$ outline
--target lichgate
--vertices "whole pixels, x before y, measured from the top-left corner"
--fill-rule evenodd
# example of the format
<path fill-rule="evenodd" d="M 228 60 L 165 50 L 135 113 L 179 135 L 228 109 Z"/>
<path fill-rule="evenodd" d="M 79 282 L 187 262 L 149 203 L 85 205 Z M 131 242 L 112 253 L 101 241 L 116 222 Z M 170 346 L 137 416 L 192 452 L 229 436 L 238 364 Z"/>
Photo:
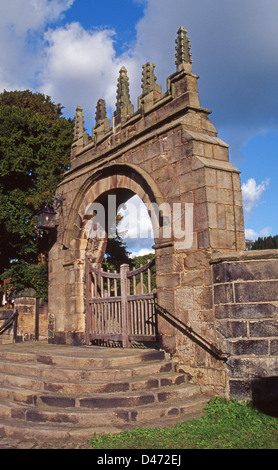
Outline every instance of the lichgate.
<path fill-rule="evenodd" d="M 162 95 L 161 86 L 157 84 L 152 63 L 144 64 L 142 74 L 142 93 L 138 98 L 138 108 L 135 112 L 129 96 L 129 82 L 127 70 L 122 66 L 119 75 L 115 111 L 111 122 L 107 116 L 105 102 L 101 98 L 97 104 L 95 125 L 91 136 L 85 132 L 82 106 L 77 106 L 71 157 L 71 166 L 57 190 L 57 196 L 63 194 L 63 205 L 56 214 L 57 238 L 49 253 L 49 342 L 61 344 L 91 344 L 95 339 L 120 340 L 126 347 L 134 337 L 156 337 L 159 346 L 174 356 L 182 369 L 194 380 L 215 392 L 232 389 L 236 397 L 250 389 L 250 377 L 254 376 L 259 357 L 262 371 L 265 360 L 270 374 L 275 370 L 278 339 L 273 331 L 276 314 L 277 253 L 272 253 L 272 257 L 252 254 L 245 251 L 245 241 L 240 172 L 230 163 L 228 145 L 219 138 L 216 128 L 209 119 L 210 111 L 200 105 L 197 82 L 198 76 L 192 73 L 192 59 L 187 31 L 181 26 L 176 41 L 176 71 L 167 78 L 167 90 Z M 148 209 L 153 227 L 156 276 L 156 312 L 149 305 L 149 293 L 138 293 L 123 291 L 126 300 L 117 299 L 115 281 L 120 282 L 119 274 L 100 272 L 109 234 L 117 208 L 136 193 Z M 260 285 L 254 292 L 254 302 L 250 293 L 256 279 Z M 144 304 L 144 314 L 139 310 L 135 300 Z M 145 330 L 151 319 L 151 325 L 156 317 L 154 329 Z M 100 278 L 95 284 L 90 283 L 100 274 Z M 269 308 L 259 309 L 262 302 Z M 127 284 L 129 273 L 123 282 Z"/>

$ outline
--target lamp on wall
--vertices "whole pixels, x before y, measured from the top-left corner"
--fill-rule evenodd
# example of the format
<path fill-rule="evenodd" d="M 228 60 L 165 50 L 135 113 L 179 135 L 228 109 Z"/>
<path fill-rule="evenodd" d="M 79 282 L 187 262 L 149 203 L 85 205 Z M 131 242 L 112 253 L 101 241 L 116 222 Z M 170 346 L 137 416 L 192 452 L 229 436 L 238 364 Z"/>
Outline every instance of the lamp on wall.
<path fill-rule="evenodd" d="M 37 217 L 37 229 L 55 229 L 56 227 L 56 212 L 52 209 L 49 206 L 47 202 L 46 205 L 38 214 Z"/>
<path fill-rule="evenodd" d="M 49 207 L 48 198 L 46 201 L 45 206 L 37 215 L 37 222 L 36 229 L 56 229 L 57 225 L 56 215 L 59 215 L 58 216 L 63 214 L 63 202 L 64 200 L 63 193 L 60 195 L 56 195 L 53 199 L 53 209 Z"/>

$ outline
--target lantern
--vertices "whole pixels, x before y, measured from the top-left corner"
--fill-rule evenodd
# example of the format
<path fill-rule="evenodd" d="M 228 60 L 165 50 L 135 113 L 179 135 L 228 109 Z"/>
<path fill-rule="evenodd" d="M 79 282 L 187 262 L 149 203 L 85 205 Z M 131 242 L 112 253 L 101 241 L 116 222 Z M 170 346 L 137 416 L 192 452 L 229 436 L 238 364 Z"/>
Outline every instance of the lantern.
<path fill-rule="evenodd" d="M 48 204 L 46 204 L 46 205 L 37 216 L 37 229 L 55 229 L 56 227 L 56 213 L 53 209 L 49 208 Z"/>

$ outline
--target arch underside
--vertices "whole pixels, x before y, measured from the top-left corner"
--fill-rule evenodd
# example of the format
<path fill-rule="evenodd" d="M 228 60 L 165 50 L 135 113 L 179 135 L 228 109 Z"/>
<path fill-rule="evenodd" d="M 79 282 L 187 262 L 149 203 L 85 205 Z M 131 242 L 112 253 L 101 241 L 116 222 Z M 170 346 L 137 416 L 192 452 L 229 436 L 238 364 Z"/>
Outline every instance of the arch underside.
<path fill-rule="evenodd" d="M 135 195 L 139 197 L 147 207 L 154 203 L 159 205 L 163 202 L 163 198 L 155 182 L 151 179 L 149 175 L 144 175 L 130 166 L 118 165 L 114 165 L 95 174 L 88 179 L 79 190 L 72 207 L 67 226 L 63 242 L 64 248 L 69 249 L 71 253 L 71 259 L 84 259 L 88 250 L 93 254 L 93 262 L 97 264 L 101 263 L 105 251 L 108 231 L 107 220 L 104 229 L 106 236 L 96 236 L 93 241 L 88 242 L 88 237 L 86 237 L 86 226 L 92 215 L 89 207 L 100 204 L 104 209 L 106 214 L 108 214 L 108 200 L 109 196 L 114 196 L 116 200 L 116 206 L 117 208 Z M 159 240 L 155 239 L 155 243 Z"/>

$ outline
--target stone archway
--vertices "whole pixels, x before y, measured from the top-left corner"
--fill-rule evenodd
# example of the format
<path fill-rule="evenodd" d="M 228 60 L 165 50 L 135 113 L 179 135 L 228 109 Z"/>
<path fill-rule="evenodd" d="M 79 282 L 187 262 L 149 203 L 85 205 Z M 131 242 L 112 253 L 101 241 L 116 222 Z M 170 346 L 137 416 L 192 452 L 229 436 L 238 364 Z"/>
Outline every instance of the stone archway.
<path fill-rule="evenodd" d="M 95 174 L 93 179 L 88 178 L 79 190 L 69 216 L 69 220 L 64 233 L 63 244 L 68 248 L 72 258 L 84 259 L 84 241 L 84 222 L 89 208 L 93 203 L 102 205 L 107 216 L 109 210 L 107 200 L 110 196 L 111 202 L 116 207 L 110 207 L 113 214 L 118 206 L 129 199 L 133 195 L 137 195 L 148 208 L 155 204 L 158 207 L 163 204 L 163 198 L 161 193 L 155 182 L 150 176 L 134 165 L 114 165 L 103 169 Z M 159 243 L 159 236 L 154 242 Z M 116 198 L 112 202 L 112 196 Z M 79 207 L 76 205 L 79 200 Z"/>
<path fill-rule="evenodd" d="M 103 208 L 106 218 L 106 225 L 109 214 L 108 202 L 112 197 L 112 217 L 117 211 L 117 207 L 128 200 L 132 196 L 136 194 L 147 207 L 161 206 L 163 199 L 161 193 L 154 180 L 141 169 L 133 165 L 111 165 L 87 178 L 79 189 L 76 195 L 67 219 L 67 224 L 62 237 L 59 253 L 61 270 L 59 274 L 60 288 L 60 295 L 63 299 L 63 307 L 56 311 L 57 300 L 61 301 L 51 292 L 57 290 L 57 277 L 50 268 L 50 297 L 49 308 L 55 310 L 55 318 L 53 325 L 59 325 L 60 331 L 53 327 L 54 341 L 83 343 L 86 331 L 85 312 L 86 299 L 85 282 L 86 257 L 89 251 L 95 267 L 100 267 L 106 249 L 107 225 L 103 227 L 103 235 L 94 237 L 93 242 L 86 236 L 92 213 L 99 205 Z M 159 230 L 155 230 L 158 236 L 154 240 L 156 247 L 160 244 Z M 152 221 L 160 222 L 156 218 L 157 214 L 152 212 Z M 57 249 L 57 243 L 52 249 L 50 255 L 54 258 L 53 254 Z M 52 261 L 49 266 L 56 263 Z M 52 291 L 52 285 L 55 285 Z"/>
<path fill-rule="evenodd" d="M 142 94 L 138 99 L 138 109 L 135 113 L 130 100 L 127 72 L 125 68 L 121 69 L 118 82 L 117 102 L 112 124 L 106 115 L 105 102 L 100 99 L 97 105 L 96 122 L 90 137 L 85 131 L 82 107 L 77 107 L 71 157 L 71 167 L 58 189 L 58 193 L 63 193 L 64 199 L 63 212 L 57 215 L 57 241 L 49 253 L 49 335 L 52 342 L 79 344 L 84 342 L 85 323 L 84 308 L 84 268 L 87 243 L 82 234 L 84 219 L 88 205 L 101 199 L 103 195 L 122 190 L 137 194 L 146 203 L 166 204 L 170 210 L 168 214 L 171 223 L 167 227 L 187 226 L 187 206 L 191 209 L 192 222 L 190 243 L 176 243 L 180 238 L 173 230 L 165 237 L 155 236 L 158 302 L 161 306 L 216 347 L 219 341 L 213 304 L 213 286 L 211 258 L 214 251 L 237 251 L 245 249 L 245 242 L 240 173 L 229 161 L 228 145 L 219 138 L 216 129 L 209 119 L 210 111 L 200 106 L 197 83 L 198 75 L 193 74 L 189 42 L 185 29 L 181 28 L 178 33 L 176 60 L 177 69 L 167 80 L 167 91 L 162 95 L 160 86 L 156 84 L 153 64 L 148 63 L 143 67 Z M 224 364 L 215 361 L 209 351 L 198 342 L 194 342 L 173 324 L 161 318 L 160 327 L 162 345 L 166 350 L 179 357 L 189 373 L 203 383 L 221 383 Z M 182 209 L 180 213 L 175 212 L 176 206 Z"/>

